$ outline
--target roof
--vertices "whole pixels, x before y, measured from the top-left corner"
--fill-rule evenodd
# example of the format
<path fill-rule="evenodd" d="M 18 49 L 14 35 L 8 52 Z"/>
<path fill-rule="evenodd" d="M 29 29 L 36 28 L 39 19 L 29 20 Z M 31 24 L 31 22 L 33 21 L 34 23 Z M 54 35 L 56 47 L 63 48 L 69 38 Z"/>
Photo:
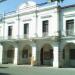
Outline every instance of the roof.
<path fill-rule="evenodd" d="M 71 4 L 73 5 L 69 5 L 61 7 L 63 9 L 73 7 L 75 7 L 75 4 Z"/>

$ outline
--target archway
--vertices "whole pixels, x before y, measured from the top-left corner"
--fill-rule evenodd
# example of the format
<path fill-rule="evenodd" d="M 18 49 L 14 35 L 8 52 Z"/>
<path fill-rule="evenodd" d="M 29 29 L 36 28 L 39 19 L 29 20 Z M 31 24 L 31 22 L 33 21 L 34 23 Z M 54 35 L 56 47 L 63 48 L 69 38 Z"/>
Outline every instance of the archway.
<path fill-rule="evenodd" d="M 63 50 L 63 56 L 64 62 L 64 66 L 71 67 L 75 67 L 75 44 L 73 43 L 70 43 L 66 44 Z"/>
<path fill-rule="evenodd" d="M 10 45 L 7 50 L 7 63 L 13 63 L 14 59 L 14 47 L 11 45 Z"/>
<path fill-rule="evenodd" d="M 22 53 L 22 64 L 29 64 L 30 66 L 31 62 L 31 58 L 32 54 L 31 47 L 29 45 L 25 45 L 23 48 Z"/>
<path fill-rule="evenodd" d="M 40 55 L 40 64 L 43 65 L 48 65 L 53 66 L 53 49 L 51 45 L 47 44 L 46 44 L 41 48 Z"/>

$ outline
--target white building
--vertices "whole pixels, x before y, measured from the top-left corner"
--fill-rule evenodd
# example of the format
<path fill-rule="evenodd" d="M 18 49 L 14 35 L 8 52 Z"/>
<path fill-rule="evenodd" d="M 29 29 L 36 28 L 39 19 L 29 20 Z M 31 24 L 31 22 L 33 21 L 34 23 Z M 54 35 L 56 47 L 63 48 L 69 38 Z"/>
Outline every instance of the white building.
<path fill-rule="evenodd" d="M 35 2 L 29 1 L 26 3 L 24 3 L 14 12 L 4 14 L 3 18 L 1 19 L 0 26 L 0 64 L 16 64 L 33 65 L 45 65 L 55 67 L 73 66 L 75 66 L 75 7 L 74 5 L 63 7 L 58 6 L 58 3 L 56 2 L 49 4 L 51 3 L 46 3 L 42 5 L 37 5 Z"/>

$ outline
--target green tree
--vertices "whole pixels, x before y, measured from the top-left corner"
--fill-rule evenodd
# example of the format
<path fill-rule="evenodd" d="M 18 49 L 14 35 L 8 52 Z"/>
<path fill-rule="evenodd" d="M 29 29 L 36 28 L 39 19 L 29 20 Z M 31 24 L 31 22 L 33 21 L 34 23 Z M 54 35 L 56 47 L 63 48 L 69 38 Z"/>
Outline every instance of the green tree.
<path fill-rule="evenodd" d="M 47 0 L 50 2 L 58 1 L 59 2 L 63 2 L 65 0 Z"/>
<path fill-rule="evenodd" d="M 7 0 L 0 0 L 0 3 L 5 1 Z"/>

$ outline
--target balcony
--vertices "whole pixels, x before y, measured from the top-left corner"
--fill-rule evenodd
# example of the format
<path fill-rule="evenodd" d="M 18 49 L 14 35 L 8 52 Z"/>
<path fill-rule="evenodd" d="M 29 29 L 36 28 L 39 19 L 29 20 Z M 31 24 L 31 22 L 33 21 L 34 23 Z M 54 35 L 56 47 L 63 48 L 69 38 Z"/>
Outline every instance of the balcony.
<path fill-rule="evenodd" d="M 66 30 L 66 36 L 75 36 L 75 34 L 73 30 Z"/>
<path fill-rule="evenodd" d="M 0 41 L 4 41 L 11 40 L 9 41 L 13 40 L 17 40 L 28 39 L 29 38 L 29 34 L 24 34 L 26 35 L 21 35 L 9 36 L 0 36 Z"/>
<path fill-rule="evenodd" d="M 47 37 L 48 36 L 48 32 L 43 32 L 42 35 L 42 37 Z"/>
<path fill-rule="evenodd" d="M 61 36 L 64 37 L 75 37 L 75 33 L 74 30 L 65 30 L 67 31 L 62 31 Z"/>
<path fill-rule="evenodd" d="M 23 35 L 19 35 L 15 38 L 18 39 L 28 39 L 29 38 L 29 34 L 25 34 Z"/>

